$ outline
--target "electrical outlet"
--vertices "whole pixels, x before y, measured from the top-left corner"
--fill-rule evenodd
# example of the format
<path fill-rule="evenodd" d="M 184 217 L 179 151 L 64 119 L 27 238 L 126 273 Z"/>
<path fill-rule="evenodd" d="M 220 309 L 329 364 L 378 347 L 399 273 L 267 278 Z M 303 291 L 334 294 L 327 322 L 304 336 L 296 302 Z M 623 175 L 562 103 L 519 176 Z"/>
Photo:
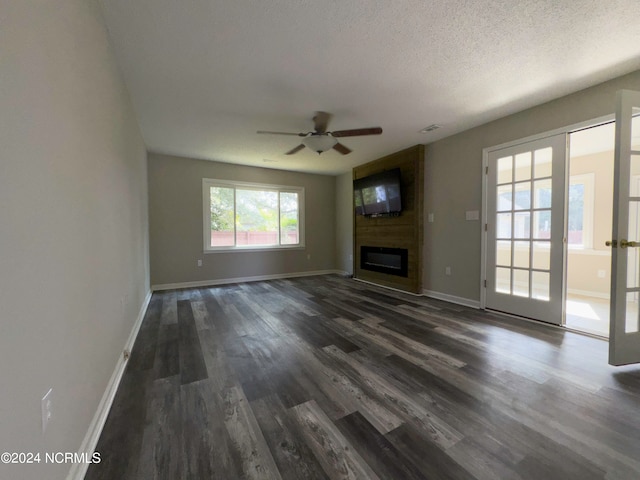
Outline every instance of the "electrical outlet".
<path fill-rule="evenodd" d="M 349 256 L 349 261 L 353 261 L 353 256 L 351 253 Z"/>
<path fill-rule="evenodd" d="M 445 274 L 449 276 L 451 275 L 451 267 L 449 266 L 448 265 L 445 269 Z"/>
<path fill-rule="evenodd" d="M 606 277 L 606 271 L 602 269 L 601 269 L 597 271 L 597 277 L 602 279 Z"/>
<path fill-rule="evenodd" d="M 42 397 L 41 404 L 42 428 L 43 433 L 45 432 L 48 424 L 52 417 L 53 413 L 52 395 L 53 391 L 51 387 L 43 398 Z"/>
<path fill-rule="evenodd" d="M 428 221 L 429 223 L 433 223 L 434 221 L 434 213 L 430 212 L 432 213 L 428 213 Z"/>
<path fill-rule="evenodd" d="M 197 260 L 197 265 L 198 267 L 202 267 L 202 260 L 200 259 Z"/>
<path fill-rule="evenodd" d="M 311 254 L 307 254 L 307 260 L 310 260 L 311 258 Z"/>

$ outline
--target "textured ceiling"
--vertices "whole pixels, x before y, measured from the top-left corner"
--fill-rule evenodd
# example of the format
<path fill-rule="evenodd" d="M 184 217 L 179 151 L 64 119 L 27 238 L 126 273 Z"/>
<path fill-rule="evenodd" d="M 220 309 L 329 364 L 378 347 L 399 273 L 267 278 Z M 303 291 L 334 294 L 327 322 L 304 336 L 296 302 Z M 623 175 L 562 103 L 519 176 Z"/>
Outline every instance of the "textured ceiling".
<path fill-rule="evenodd" d="M 342 0 L 179 0 L 100 0 L 111 39 L 133 101 L 146 145 L 152 151 L 241 164 L 332 174 L 348 171 L 354 166 L 418 143 L 428 143 L 480 124 L 587 87 L 640 68 L 640 2 L 636 0 L 429 0 Z M 298 137 L 257 135 L 256 130 L 306 132 L 312 128 L 311 118 L 317 109 L 335 114 L 329 130 L 381 126 L 385 132 L 379 136 L 344 138 L 343 143 L 354 151 L 345 157 L 332 150 L 319 156 L 307 149 L 292 157 L 283 154 L 298 144 Z M 435 122 L 443 127 L 426 135 L 417 132 Z"/>

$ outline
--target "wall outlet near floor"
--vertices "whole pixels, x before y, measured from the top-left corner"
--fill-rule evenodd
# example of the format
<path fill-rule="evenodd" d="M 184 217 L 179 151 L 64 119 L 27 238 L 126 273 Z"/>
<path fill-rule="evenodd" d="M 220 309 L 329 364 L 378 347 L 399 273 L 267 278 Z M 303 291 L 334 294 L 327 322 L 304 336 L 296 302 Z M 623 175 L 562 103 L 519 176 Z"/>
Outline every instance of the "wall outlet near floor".
<path fill-rule="evenodd" d="M 198 267 L 202 267 L 202 260 L 200 259 L 197 260 L 197 265 Z"/>
<path fill-rule="evenodd" d="M 597 271 L 597 277 L 600 278 L 606 278 L 606 270 L 602 269 L 601 269 Z"/>
<path fill-rule="evenodd" d="M 448 276 L 452 275 L 451 274 L 451 268 L 452 267 L 449 266 L 445 267 L 445 274 Z"/>
<path fill-rule="evenodd" d="M 311 254 L 307 254 L 307 260 L 310 260 L 311 258 Z"/>
<path fill-rule="evenodd" d="M 434 221 L 434 214 L 435 213 L 432 212 L 428 213 L 428 221 L 429 223 L 433 223 Z"/>
<path fill-rule="evenodd" d="M 51 387 L 43 398 L 42 397 L 41 404 L 42 428 L 42 432 L 45 432 L 48 424 L 52 417 L 53 413 L 52 395 L 53 391 Z"/>

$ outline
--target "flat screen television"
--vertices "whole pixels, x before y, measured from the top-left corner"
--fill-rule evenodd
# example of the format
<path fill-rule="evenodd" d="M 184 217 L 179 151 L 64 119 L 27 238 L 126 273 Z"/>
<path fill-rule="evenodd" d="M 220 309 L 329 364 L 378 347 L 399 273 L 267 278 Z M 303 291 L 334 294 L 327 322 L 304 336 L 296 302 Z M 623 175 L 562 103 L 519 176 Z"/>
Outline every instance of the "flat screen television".
<path fill-rule="evenodd" d="M 354 180 L 353 185 L 354 190 L 355 210 L 355 215 L 374 216 L 398 215 L 402 211 L 401 194 L 401 182 L 400 169 L 396 168 L 362 178 Z"/>

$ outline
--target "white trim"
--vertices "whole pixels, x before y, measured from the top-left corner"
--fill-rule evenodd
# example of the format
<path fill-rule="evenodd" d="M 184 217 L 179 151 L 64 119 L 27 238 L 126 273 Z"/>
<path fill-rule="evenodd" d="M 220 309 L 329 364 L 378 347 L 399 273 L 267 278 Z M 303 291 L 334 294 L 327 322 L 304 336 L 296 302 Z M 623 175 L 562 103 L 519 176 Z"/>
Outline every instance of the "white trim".
<path fill-rule="evenodd" d="M 305 246 L 301 246 L 296 244 L 297 245 L 285 246 L 287 245 L 273 246 L 267 246 L 263 247 L 255 246 L 239 246 L 231 248 L 227 247 L 219 247 L 216 249 L 204 250 L 202 254 L 206 255 L 210 254 L 233 253 L 260 252 L 271 251 L 301 250 L 305 250 Z"/>
<path fill-rule="evenodd" d="M 96 412 L 92 420 L 78 453 L 86 453 L 87 459 L 93 455 L 104 426 L 127 363 L 123 356 L 124 349 L 131 352 L 143 320 L 152 295 L 152 291 L 148 291 L 144 299 L 133 327 L 122 351 L 118 352 L 118 357 L 115 368 L 105 390 Z M 89 463 L 74 463 L 67 476 L 67 480 L 80 480 L 84 479 Z"/>
<path fill-rule="evenodd" d="M 606 115 L 567 126 L 548 131 L 522 138 L 496 145 L 484 148 L 483 151 L 490 152 L 519 145 L 522 144 L 560 134 L 567 134 L 615 121 L 615 114 Z"/>
<path fill-rule="evenodd" d="M 482 152 L 482 189 L 481 212 L 481 227 L 480 231 L 481 239 L 481 262 L 480 297 L 479 308 L 483 309 L 486 307 L 486 303 L 487 259 L 487 232 L 485 229 L 488 223 L 487 206 L 488 173 L 487 172 L 489 161 L 488 162 L 489 151 L 485 148 Z"/>
<path fill-rule="evenodd" d="M 481 301 L 475 300 L 443 293 L 429 290 L 423 290 L 423 295 L 427 297 L 436 299 L 456 304 L 465 306 L 476 309 L 480 309 Z"/>
<path fill-rule="evenodd" d="M 337 274 L 346 274 L 341 270 L 317 270 L 319 271 L 299 272 L 253 276 L 247 277 L 239 277 L 220 279 L 214 279 L 198 281 L 163 284 L 152 285 L 152 291 L 158 291 L 197 287 L 215 286 L 225 284 L 251 282 L 269 280 L 300 277 L 320 275 Z"/>
<path fill-rule="evenodd" d="M 239 251 L 267 251 L 289 249 L 305 249 L 305 187 L 299 186 L 288 186 L 269 184 L 264 184 L 206 178 L 202 178 L 203 250 L 204 254 L 213 253 L 223 253 Z M 237 224 L 236 217 L 237 206 L 236 197 L 238 188 L 248 190 L 256 190 L 278 192 L 278 219 L 277 244 L 241 246 L 235 245 Z M 210 214 L 211 208 L 210 188 L 217 186 L 233 188 L 234 196 L 234 246 L 211 246 Z M 298 243 L 294 245 L 281 244 L 280 203 L 280 193 L 294 193 L 298 195 Z"/>
<path fill-rule="evenodd" d="M 611 256 L 611 250 L 598 250 L 587 248 L 583 248 L 571 246 L 568 249 L 568 255 L 570 256 L 574 255 L 595 256 Z"/>
<path fill-rule="evenodd" d="M 591 119 L 580 122 L 567 126 L 548 131 L 496 145 L 488 147 L 482 148 L 482 198 L 481 203 L 482 207 L 481 240 L 481 253 L 480 306 L 481 310 L 486 308 L 486 290 L 485 285 L 487 268 L 486 264 L 487 260 L 487 233 L 484 229 L 484 225 L 488 223 L 487 212 L 487 182 L 488 178 L 485 173 L 488 165 L 488 159 L 489 153 L 514 146 L 563 133 L 567 135 L 574 132 L 597 126 L 615 121 L 615 114 L 614 113 Z M 569 155 L 566 156 L 568 161 Z"/>
<path fill-rule="evenodd" d="M 582 296 L 610 300 L 610 295 L 600 292 L 592 291 L 577 289 L 567 288 L 567 294 L 573 294 Z"/>

